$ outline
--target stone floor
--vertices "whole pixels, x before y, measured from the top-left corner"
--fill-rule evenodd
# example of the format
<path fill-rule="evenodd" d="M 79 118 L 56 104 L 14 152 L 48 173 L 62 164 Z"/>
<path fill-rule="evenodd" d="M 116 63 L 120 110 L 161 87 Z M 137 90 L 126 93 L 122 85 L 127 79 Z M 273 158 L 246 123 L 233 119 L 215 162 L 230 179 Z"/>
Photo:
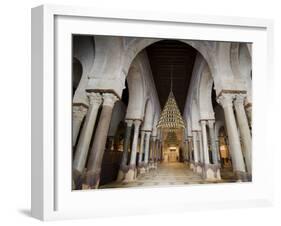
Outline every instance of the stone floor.
<path fill-rule="evenodd" d="M 157 170 L 153 169 L 149 172 L 145 174 L 139 175 L 135 181 L 127 183 L 123 182 L 116 183 L 116 182 L 101 186 L 100 188 L 119 188 L 138 187 L 142 187 L 149 186 L 147 187 L 163 186 L 167 187 L 168 186 L 178 185 L 197 184 L 219 183 L 232 182 L 236 182 L 231 173 L 222 172 L 228 177 L 218 181 L 214 182 L 204 181 L 201 176 L 195 173 L 191 170 L 189 168 L 186 164 L 178 162 L 174 163 L 164 163 L 158 164 Z"/>

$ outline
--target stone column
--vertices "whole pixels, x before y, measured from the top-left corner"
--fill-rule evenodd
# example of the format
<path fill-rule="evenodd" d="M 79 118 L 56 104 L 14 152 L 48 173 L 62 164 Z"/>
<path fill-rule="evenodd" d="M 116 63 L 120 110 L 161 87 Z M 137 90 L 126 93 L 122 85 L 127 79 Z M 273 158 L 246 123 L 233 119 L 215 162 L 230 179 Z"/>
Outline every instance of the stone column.
<path fill-rule="evenodd" d="M 252 105 L 253 104 L 249 103 L 245 106 L 246 111 L 247 119 L 248 117 L 249 126 L 252 127 Z"/>
<path fill-rule="evenodd" d="M 138 173 L 141 174 L 145 173 L 145 159 L 142 159 L 143 155 L 144 153 L 145 155 L 145 147 L 147 136 L 145 131 L 143 129 L 141 132 L 140 152 L 139 153 L 138 169 Z"/>
<path fill-rule="evenodd" d="M 202 169 L 199 162 L 199 151 L 198 142 L 197 135 L 198 137 L 197 131 L 192 131 L 193 138 L 193 142 L 194 156 L 194 171 L 198 173 L 201 173 L 202 171 Z"/>
<path fill-rule="evenodd" d="M 218 99 L 218 101 L 221 105 L 224 111 L 224 113 L 226 125 L 228 136 L 233 167 L 234 172 L 239 180 L 241 181 L 245 181 L 247 180 L 245 167 L 241 148 L 239 134 L 238 136 L 238 131 L 235 119 L 233 108 L 233 103 L 234 95 L 232 94 L 227 94 L 223 93 Z"/>
<path fill-rule="evenodd" d="M 147 171 L 149 169 L 148 164 L 149 160 L 149 156 L 150 152 L 149 154 L 150 144 L 150 139 L 151 131 L 146 131 L 145 143 L 145 147 L 144 151 L 145 150 L 144 165 Z"/>
<path fill-rule="evenodd" d="M 119 173 L 118 171 L 117 181 L 119 182 L 123 180 L 126 172 L 128 171 L 127 163 L 128 157 L 128 151 L 130 144 L 131 134 L 133 122 L 133 120 L 127 119 L 126 122 L 126 128 L 124 141 L 123 146 L 123 152 L 121 161 L 120 166 Z"/>
<path fill-rule="evenodd" d="M 245 96 L 241 95 L 237 95 L 235 100 L 234 103 L 235 110 L 240 133 L 243 146 L 245 148 L 244 152 L 247 169 L 247 170 L 250 176 L 251 175 L 252 167 L 252 142 L 251 135 L 247 118 L 244 107 L 244 104 Z"/>
<path fill-rule="evenodd" d="M 187 139 L 187 142 L 189 154 L 189 159 L 190 163 L 192 161 L 194 161 L 194 157 L 192 157 L 192 137 L 189 136 Z"/>
<path fill-rule="evenodd" d="M 90 154 L 87 166 L 86 179 L 86 187 L 84 188 L 98 188 L 100 180 L 101 165 L 102 163 L 103 155 L 105 150 L 105 146 L 108 132 L 112 114 L 112 111 L 115 103 L 118 99 L 114 94 L 110 93 L 105 93 L 101 96 L 103 96 L 103 106 L 96 131 L 92 147 L 91 146 Z"/>
<path fill-rule="evenodd" d="M 149 164 L 149 168 L 152 168 L 150 169 L 154 168 L 154 157 L 155 145 L 156 137 L 154 136 L 151 137 L 150 150 L 150 157 Z"/>
<path fill-rule="evenodd" d="M 161 164 L 162 160 L 162 142 L 160 138 L 159 140 L 159 161 Z"/>
<path fill-rule="evenodd" d="M 80 130 L 81 124 L 86 114 L 88 109 L 83 105 L 74 105 L 72 108 L 73 115 L 72 122 L 72 146 L 75 146 L 77 140 L 77 136 L 78 136 Z"/>
<path fill-rule="evenodd" d="M 143 157 L 144 149 L 144 145 L 145 131 L 141 130 L 141 135 L 140 146 L 139 157 L 138 162 L 138 164 L 140 167 L 143 162 L 142 155 Z"/>
<path fill-rule="evenodd" d="M 128 172 L 125 175 L 125 181 L 128 182 L 132 181 L 135 179 L 136 175 L 136 158 L 138 142 L 139 132 L 139 128 L 141 124 L 141 120 L 136 119 L 136 120 L 133 121 L 134 127 L 134 133 L 132 147 L 130 159 L 129 168 Z"/>
<path fill-rule="evenodd" d="M 155 158 L 156 163 L 158 163 L 159 157 L 160 156 L 159 151 L 159 143 L 160 145 L 159 139 L 156 139 L 156 156 L 155 154 L 156 158 L 156 160 Z"/>
<path fill-rule="evenodd" d="M 207 133 L 206 126 L 206 122 L 205 120 L 201 120 L 200 122 L 202 131 L 202 140 L 203 152 L 204 160 L 204 164 L 210 164 L 209 156 L 208 143 Z"/>
<path fill-rule="evenodd" d="M 203 132 L 199 131 L 196 133 L 198 134 L 199 142 L 199 150 L 200 158 L 199 156 L 200 162 L 203 166 L 204 162 L 204 155 L 203 144 L 202 133 Z"/>
<path fill-rule="evenodd" d="M 193 171 L 194 167 L 194 157 L 192 157 L 192 137 L 188 136 L 187 141 L 189 156 L 189 163 L 190 169 L 192 169 Z"/>
<path fill-rule="evenodd" d="M 218 159 L 218 151 L 215 139 L 215 127 L 214 129 L 215 120 L 208 120 L 207 122 L 208 124 L 210 139 L 212 155 L 213 164 L 206 165 L 205 168 L 205 175 L 207 180 L 221 180 L 220 169 L 220 165 Z"/>
<path fill-rule="evenodd" d="M 82 187 L 82 177 L 81 177 L 84 170 L 91 140 L 98 112 L 99 109 L 102 102 L 102 96 L 98 93 L 97 93 L 91 92 L 93 93 L 88 93 L 89 103 L 89 107 L 87 115 L 81 132 L 76 150 L 74 156 L 72 169 L 73 167 L 73 176 L 74 182 L 76 186 L 76 189 L 81 189 Z"/>
<path fill-rule="evenodd" d="M 158 141 L 160 141 L 156 138 L 154 146 L 154 168 L 157 168 L 158 159 L 157 161 L 158 155 Z"/>
<path fill-rule="evenodd" d="M 214 128 L 215 120 L 208 120 L 209 134 L 210 135 L 211 147 L 212 154 L 213 164 L 217 164 L 219 163 L 218 160 L 218 150 L 215 138 L 215 132 Z"/>

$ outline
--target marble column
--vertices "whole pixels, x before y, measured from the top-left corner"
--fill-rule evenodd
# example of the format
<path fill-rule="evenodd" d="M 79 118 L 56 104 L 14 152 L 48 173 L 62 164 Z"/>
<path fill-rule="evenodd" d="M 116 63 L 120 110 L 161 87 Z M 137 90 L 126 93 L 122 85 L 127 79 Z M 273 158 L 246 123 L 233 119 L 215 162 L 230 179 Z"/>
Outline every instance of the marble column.
<path fill-rule="evenodd" d="M 240 143 L 240 140 L 237 127 L 233 109 L 233 104 L 234 94 L 227 94 L 223 93 L 218 99 L 218 101 L 222 107 L 224 111 L 224 113 L 229 142 L 230 148 L 230 153 L 231 153 L 233 169 L 239 181 L 247 181 L 247 179 L 244 161 Z"/>
<path fill-rule="evenodd" d="M 101 167 L 103 156 L 105 150 L 105 146 L 108 132 L 112 114 L 112 111 L 115 103 L 118 99 L 114 94 L 110 93 L 105 93 L 101 96 L 103 96 L 103 103 L 98 125 L 96 130 L 94 139 L 92 147 L 91 146 L 90 154 L 87 166 L 86 179 L 86 187 L 84 188 L 98 188 L 100 180 Z"/>
<path fill-rule="evenodd" d="M 82 174 L 85 168 L 87 158 L 90 144 L 97 117 L 98 111 L 102 102 L 102 98 L 101 94 L 92 92 L 93 93 L 88 93 L 89 103 L 89 108 L 87 114 L 78 142 L 76 150 L 74 155 L 72 168 L 73 166 L 73 176 L 74 182 L 76 185 L 77 189 L 81 189 L 82 183 Z"/>
<path fill-rule="evenodd" d="M 198 135 L 199 149 L 199 153 L 200 155 L 199 160 L 200 158 L 200 162 L 203 166 L 204 162 L 204 155 L 203 144 L 202 131 L 198 131 L 197 133 Z"/>
<path fill-rule="evenodd" d="M 159 162 L 162 162 L 162 142 L 160 138 L 159 141 Z"/>
<path fill-rule="evenodd" d="M 149 168 L 152 168 L 153 155 L 154 139 L 151 133 L 150 139 L 149 154 Z"/>
<path fill-rule="evenodd" d="M 245 107 L 247 118 L 248 118 L 249 126 L 252 127 L 252 104 L 250 103 L 248 103 Z"/>
<path fill-rule="evenodd" d="M 154 168 L 157 168 L 158 160 L 157 162 L 158 154 L 158 139 L 156 138 L 155 142 L 154 146 L 155 144 L 154 149 Z"/>
<path fill-rule="evenodd" d="M 146 131 L 145 143 L 145 147 L 144 149 L 145 153 L 144 160 L 144 165 L 147 171 L 149 169 L 148 165 L 149 161 L 149 156 L 150 152 L 149 154 L 150 144 L 150 139 L 151 131 Z"/>
<path fill-rule="evenodd" d="M 218 151 L 216 142 L 215 137 L 215 127 L 214 129 L 215 120 L 208 120 L 208 124 L 210 139 L 212 156 L 213 164 L 217 164 L 219 163 L 218 160 Z"/>
<path fill-rule="evenodd" d="M 145 154 L 145 147 L 147 136 L 145 131 L 143 130 L 141 130 L 141 135 L 140 148 L 138 164 L 138 173 L 141 174 L 145 173 L 145 158 L 144 160 L 145 156 L 143 159 L 143 155 Z"/>
<path fill-rule="evenodd" d="M 73 115 L 72 122 L 72 146 L 75 146 L 80 129 L 81 125 L 82 122 L 86 114 L 88 109 L 83 105 L 74 105 L 72 108 Z"/>
<path fill-rule="evenodd" d="M 188 145 L 189 156 L 189 160 L 190 162 L 194 161 L 194 157 L 192 157 L 192 137 L 188 137 L 188 141 L 187 139 Z"/>
<path fill-rule="evenodd" d="M 220 167 L 221 167 L 218 160 L 218 151 L 215 138 L 215 127 L 214 129 L 215 120 L 208 120 L 207 122 L 209 130 L 210 142 L 212 156 L 213 164 L 206 165 L 205 168 L 205 175 L 207 180 L 221 180 Z"/>
<path fill-rule="evenodd" d="M 128 119 L 124 121 L 126 121 L 126 128 L 124 141 L 123 146 L 123 152 L 122 157 L 118 174 L 117 179 L 118 182 L 122 181 L 124 178 L 125 174 L 128 170 L 127 162 L 128 160 L 128 152 L 130 144 L 131 135 L 132 131 L 133 120 L 129 119 Z"/>
<path fill-rule="evenodd" d="M 234 104 L 236 115 L 238 125 L 240 133 L 243 146 L 245 148 L 244 151 L 245 159 L 247 170 L 247 171 L 251 176 L 252 166 L 252 142 L 251 135 L 247 118 L 244 107 L 244 104 L 245 96 L 241 95 L 237 95 L 235 101 L 234 99 Z"/>
<path fill-rule="evenodd" d="M 160 148 L 160 144 L 159 146 L 160 142 L 159 139 L 156 139 L 156 163 L 158 163 L 160 154 L 159 155 Z"/>
<path fill-rule="evenodd" d="M 189 149 L 188 140 L 185 140 L 184 143 L 184 158 L 185 158 L 184 160 L 187 164 L 190 160 L 190 156 Z"/>
<path fill-rule="evenodd" d="M 142 160 L 144 151 L 144 145 L 145 131 L 141 130 L 141 135 L 140 146 L 139 155 L 138 164 L 140 167 L 143 162 L 143 158 Z"/>
<path fill-rule="evenodd" d="M 133 121 L 134 127 L 134 133 L 132 147 L 130 159 L 129 165 L 129 169 L 128 171 L 125 175 L 125 179 L 124 180 L 128 182 L 134 180 L 136 176 L 136 159 L 138 143 L 139 133 L 139 129 L 142 121 L 137 119 Z"/>
<path fill-rule="evenodd" d="M 207 133 L 206 126 L 206 120 L 202 120 L 200 121 L 202 132 L 202 140 L 203 152 L 204 160 L 204 164 L 210 164 L 209 156 L 208 143 Z"/>
<path fill-rule="evenodd" d="M 197 137 L 198 135 L 197 131 L 192 131 L 193 138 L 193 142 L 194 156 L 194 172 L 201 173 L 202 171 L 202 169 L 199 162 L 199 154 L 198 139 Z"/>

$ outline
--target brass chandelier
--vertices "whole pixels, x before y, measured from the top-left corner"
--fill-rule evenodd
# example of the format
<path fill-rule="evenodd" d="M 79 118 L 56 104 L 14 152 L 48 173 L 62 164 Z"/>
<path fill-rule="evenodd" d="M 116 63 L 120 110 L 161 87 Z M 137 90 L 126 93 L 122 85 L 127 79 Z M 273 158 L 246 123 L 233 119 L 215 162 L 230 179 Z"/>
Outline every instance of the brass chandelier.
<path fill-rule="evenodd" d="M 172 69 L 171 71 L 171 86 L 169 95 L 166 103 L 165 103 L 163 111 L 162 110 L 161 115 L 157 125 L 157 128 L 161 129 L 165 129 L 171 131 L 173 131 L 179 129 L 183 129 L 185 128 L 185 124 L 180 112 L 178 106 L 176 102 L 175 97 L 172 90 Z"/>

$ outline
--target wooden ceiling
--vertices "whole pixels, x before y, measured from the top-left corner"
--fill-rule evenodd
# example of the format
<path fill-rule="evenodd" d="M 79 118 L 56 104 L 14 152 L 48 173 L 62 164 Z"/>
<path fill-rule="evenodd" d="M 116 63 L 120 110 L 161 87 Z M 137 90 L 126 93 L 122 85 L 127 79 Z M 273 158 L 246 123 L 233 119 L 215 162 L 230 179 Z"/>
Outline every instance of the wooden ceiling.
<path fill-rule="evenodd" d="M 192 47 L 186 44 L 179 41 L 173 40 L 165 40 L 154 43 L 146 48 L 156 87 L 162 110 L 165 104 L 170 91 L 171 83 L 171 76 L 173 83 L 173 92 L 175 96 L 177 103 L 182 114 L 184 109 L 187 93 L 191 77 L 197 51 Z M 172 70 L 172 76 L 170 75 Z"/>

